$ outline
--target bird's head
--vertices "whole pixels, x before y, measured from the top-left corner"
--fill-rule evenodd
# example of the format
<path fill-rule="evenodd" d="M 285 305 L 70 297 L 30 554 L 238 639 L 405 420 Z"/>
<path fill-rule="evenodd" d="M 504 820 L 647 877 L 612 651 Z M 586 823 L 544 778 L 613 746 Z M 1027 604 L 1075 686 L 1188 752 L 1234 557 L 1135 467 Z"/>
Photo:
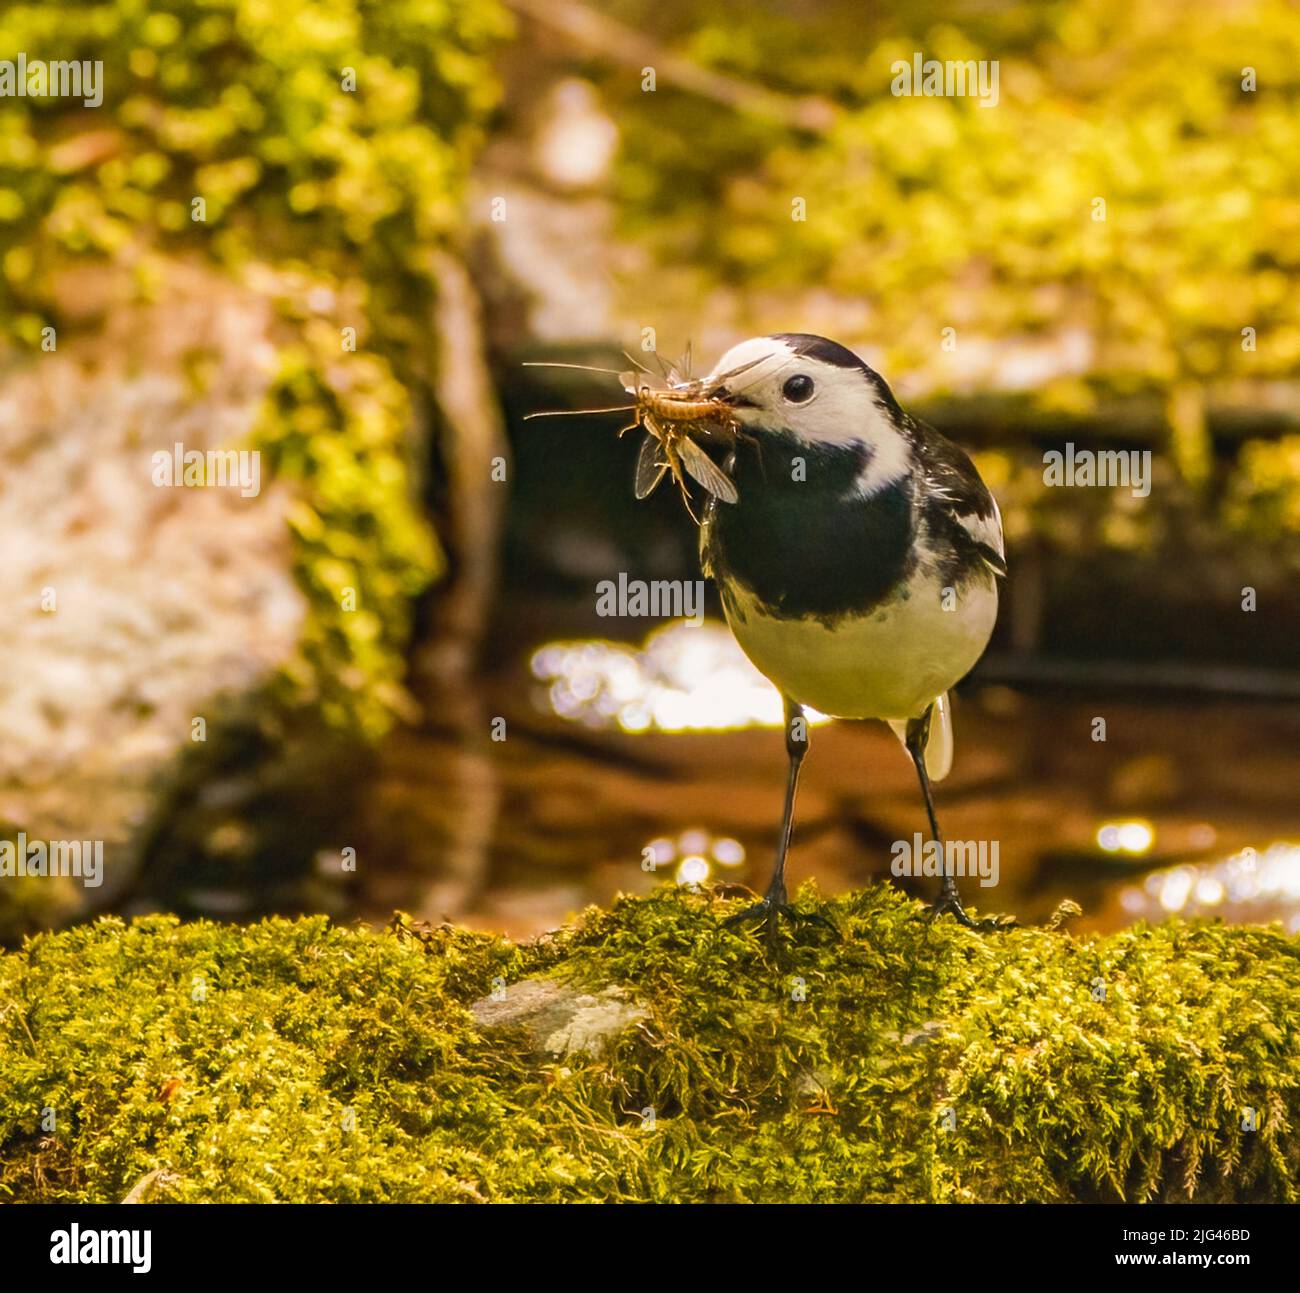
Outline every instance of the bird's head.
<path fill-rule="evenodd" d="M 884 379 L 850 350 L 836 342 L 811 334 L 780 334 L 749 339 L 728 350 L 701 385 L 710 396 L 728 405 L 736 422 L 759 441 L 766 435 L 789 438 L 815 448 L 858 450 L 866 457 L 859 487 L 869 493 L 897 479 L 909 469 L 911 445 L 903 413 Z"/>

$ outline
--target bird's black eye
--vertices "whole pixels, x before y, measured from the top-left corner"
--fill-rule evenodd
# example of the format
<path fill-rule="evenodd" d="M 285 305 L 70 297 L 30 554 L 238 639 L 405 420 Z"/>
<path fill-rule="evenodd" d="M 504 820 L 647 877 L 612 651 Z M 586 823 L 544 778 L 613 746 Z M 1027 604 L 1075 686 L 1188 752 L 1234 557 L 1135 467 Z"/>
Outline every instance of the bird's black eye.
<path fill-rule="evenodd" d="M 788 379 L 783 386 L 783 396 L 792 403 L 802 403 L 810 399 L 814 391 L 814 381 L 807 375 L 799 374 Z"/>

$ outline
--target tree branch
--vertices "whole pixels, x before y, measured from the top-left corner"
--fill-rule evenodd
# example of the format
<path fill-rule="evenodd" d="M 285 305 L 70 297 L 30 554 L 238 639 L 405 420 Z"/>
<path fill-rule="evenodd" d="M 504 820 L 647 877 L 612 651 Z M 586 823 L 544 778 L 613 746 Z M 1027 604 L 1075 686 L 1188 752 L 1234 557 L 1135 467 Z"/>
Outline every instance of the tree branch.
<path fill-rule="evenodd" d="M 834 104 L 819 96 L 790 96 L 705 67 L 678 55 L 626 25 L 569 0 L 507 0 L 516 11 L 613 62 L 638 69 L 653 68 L 657 78 L 677 88 L 724 105 L 737 113 L 773 121 L 788 128 L 817 133 L 828 131 L 838 115 Z"/>

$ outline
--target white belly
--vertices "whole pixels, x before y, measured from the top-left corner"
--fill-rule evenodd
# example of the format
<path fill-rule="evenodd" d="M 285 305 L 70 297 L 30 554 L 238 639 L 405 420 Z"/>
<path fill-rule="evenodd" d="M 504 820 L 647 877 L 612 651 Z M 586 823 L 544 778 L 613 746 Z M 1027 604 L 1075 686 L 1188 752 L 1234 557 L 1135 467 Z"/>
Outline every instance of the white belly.
<path fill-rule="evenodd" d="M 736 585 L 728 586 L 727 617 L 734 636 L 754 665 L 789 697 L 833 717 L 901 720 L 919 716 L 930 704 L 963 677 L 979 659 L 991 635 L 997 612 L 997 589 L 992 577 L 971 581 L 956 597 L 955 609 L 944 610 L 940 581 L 927 574 L 908 585 L 908 597 L 897 596 L 862 618 L 843 617 L 829 625 L 813 619 L 785 620 L 765 615 L 750 593 Z"/>

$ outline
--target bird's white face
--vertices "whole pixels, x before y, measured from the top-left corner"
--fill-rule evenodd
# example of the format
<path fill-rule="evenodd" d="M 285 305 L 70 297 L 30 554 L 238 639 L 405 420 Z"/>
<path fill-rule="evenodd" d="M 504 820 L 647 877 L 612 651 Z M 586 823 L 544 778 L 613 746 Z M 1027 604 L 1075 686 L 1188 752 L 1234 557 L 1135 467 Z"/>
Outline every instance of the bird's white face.
<path fill-rule="evenodd" d="M 810 444 L 830 446 L 858 443 L 870 448 L 872 457 L 860 484 L 866 493 L 872 492 L 907 472 L 910 460 L 910 443 L 899 427 L 887 386 L 859 359 L 837 343 L 809 335 L 755 337 L 734 347 L 723 356 L 703 384 L 732 405 L 736 421 L 756 434 L 786 432 Z"/>

